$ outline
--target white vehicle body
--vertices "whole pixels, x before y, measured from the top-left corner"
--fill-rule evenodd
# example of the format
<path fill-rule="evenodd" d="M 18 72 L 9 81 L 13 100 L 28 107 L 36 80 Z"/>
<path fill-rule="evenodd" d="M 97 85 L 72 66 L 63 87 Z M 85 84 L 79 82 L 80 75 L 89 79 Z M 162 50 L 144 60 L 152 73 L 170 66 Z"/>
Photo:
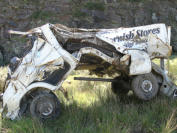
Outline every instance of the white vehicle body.
<path fill-rule="evenodd" d="M 17 34 L 21 34 L 26 35 L 36 33 L 42 35 L 42 38 L 38 37 L 35 41 L 31 50 L 28 54 L 21 59 L 19 65 L 13 73 L 9 68 L 9 72 L 10 78 L 6 82 L 5 91 L 3 95 L 3 112 L 5 112 L 5 117 L 9 118 L 13 120 L 19 116 L 20 107 L 21 101 L 24 96 L 31 91 L 36 88 L 45 88 L 52 91 L 60 89 L 63 82 L 72 71 L 76 69 L 81 59 L 82 55 L 86 54 L 90 54 L 95 55 L 99 57 L 110 64 L 113 64 L 117 67 L 121 65 L 129 68 L 128 72 L 127 72 L 129 76 L 144 74 L 149 73 L 153 70 L 155 71 L 163 77 L 163 82 L 160 91 L 169 96 L 176 96 L 176 92 L 177 88 L 171 81 L 168 77 L 164 70 L 151 63 L 152 58 L 168 58 L 171 54 L 170 38 L 171 34 L 170 28 L 165 26 L 165 24 L 158 24 L 129 28 L 107 29 L 79 29 L 75 32 L 67 29 L 67 27 L 62 26 L 58 26 L 50 24 L 47 24 L 40 27 L 34 29 L 28 32 L 21 32 L 9 31 L 12 33 Z M 69 52 L 62 47 L 51 28 L 55 29 L 63 38 L 61 38 L 65 41 L 71 38 L 76 38 L 82 39 L 82 42 L 91 42 L 94 44 L 98 44 L 100 41 L 108 44 L 113 46 L 117 51 L 123 55 L 118 62 L 116 55 L 112 57 L 105 54 L 101 51 L 97 49 L 90 47 L 84 47 L 79 50 L 72 53 Z M 41 79 L 41 75 L 43 76 L 45 71 L 49 70 L 54 71 L 58 69 L 64 72 L 58 80 L 54 83 L 49 82 L 46 80 Z"/>

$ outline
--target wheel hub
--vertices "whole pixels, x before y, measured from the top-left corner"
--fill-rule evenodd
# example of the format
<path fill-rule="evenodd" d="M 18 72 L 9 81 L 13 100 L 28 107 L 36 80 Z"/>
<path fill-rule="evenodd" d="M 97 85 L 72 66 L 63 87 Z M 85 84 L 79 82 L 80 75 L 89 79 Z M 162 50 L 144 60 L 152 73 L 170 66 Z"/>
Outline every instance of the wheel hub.
<path fill-rule="evenodd" d="M 172 96 L 176 98 L 177 96 L 177 90 L 174 91 L 174 96 Z"/>
<path fill-rule="evenodd" d="M 148 80 L 145 80 L 143 81 L 141 86 L 144 92 L 148 92 L 152 91 L 152 82 Z"/>
<path fill-rule="evenodd" d="M 48 102 L 44 103 L 40 103 L 38 107 L 38 111 L 41 115 L 45 116 L 49 116 L 51 113 L 52 115 L 52 113 L 54 109 L 54 108 L 52 104 Z"/>

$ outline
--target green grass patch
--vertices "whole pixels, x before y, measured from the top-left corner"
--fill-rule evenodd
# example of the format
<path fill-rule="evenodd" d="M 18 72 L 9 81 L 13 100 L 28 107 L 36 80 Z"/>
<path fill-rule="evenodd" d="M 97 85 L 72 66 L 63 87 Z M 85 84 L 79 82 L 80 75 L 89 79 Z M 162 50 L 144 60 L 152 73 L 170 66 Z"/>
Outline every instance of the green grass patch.
<path fill-rule="evenodd" d="M 120 133 L 138 132 L 161 133 L 172 129 L 176 126 L 175 123 L 172 123 L 173 127 L 168 128 L 167 124 L 173 112 L 177 105 L 177 102 L 163 97 L 159 97 L 149 102 L 143 102 L 138 100 L 134 97 L 130 97 L 126 101 L 121 101 L 113 95 L 107 91 L 107 94 L 100 96 L 104 98 L 102 98 L 97 101 L 92 101 L 92 104 L 89 104 L 89 106 L 81 106 L 79 102 L 74 99 L 72 103 L 68 104 L 62 103 L 62 108 L 61 106 L 62 112 L 60 118 L 52 121 L 47 121 L 43 123 L 40 123 L 30 118 L 24 118 L 21 120 L 13 121 L 7 120 L 3 120 L 2 124 L 3 128 L 10 133 L 49 133 L 47 132 L 56 133 L 60 132 L 67 133 L 69 132 L 74 133 L 82 132 L 80 133 L 108 133 L 112 132 L 115 133 L 120 132 Z M 176 121 L 176 111 L 174 116 L 172 121 Z M 87 104 L 87 102 L 84 103 Z"/>

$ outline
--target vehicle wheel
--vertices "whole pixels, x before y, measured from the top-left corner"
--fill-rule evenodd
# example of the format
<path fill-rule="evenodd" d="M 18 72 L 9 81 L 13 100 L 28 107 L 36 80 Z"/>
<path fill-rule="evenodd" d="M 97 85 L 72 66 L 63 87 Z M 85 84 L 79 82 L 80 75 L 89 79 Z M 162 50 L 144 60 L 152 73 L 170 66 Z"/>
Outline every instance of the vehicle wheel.
<path fill-rule="evenodd" d="M 32 116 L 33 117 L 37 118 L 41 120 L 49 119 L 53 119 L 59 116 L 60 110 L 60 103 L 58 99 L 54 94 L 48 93 L 42 93 L 37 95 L 33 98 L 33 99 L 30 105 L 30 112 Z"/>
<path fill-rule="evenodd" d="M 133 78 L 131 85 L 132 89 L 137 97 L 143 100 L 150 100 L 157 95 L 159 88 L 158 82 L 157 81 L 155 77 L 152 73 L 148 73 L 148 74 L 139 75 Z"/>
<path fill-rule="evenodd" d="M 122 95 L 122 96 L 127 94 L 129 92 L 130 88 L 129 81 L 126 80 L 120 77 L 118 77 L 114 78 L 118 81 L 116 82 L 112 82 L 111 86 L 112 92 L 116 94 L 117 95 Z"/>

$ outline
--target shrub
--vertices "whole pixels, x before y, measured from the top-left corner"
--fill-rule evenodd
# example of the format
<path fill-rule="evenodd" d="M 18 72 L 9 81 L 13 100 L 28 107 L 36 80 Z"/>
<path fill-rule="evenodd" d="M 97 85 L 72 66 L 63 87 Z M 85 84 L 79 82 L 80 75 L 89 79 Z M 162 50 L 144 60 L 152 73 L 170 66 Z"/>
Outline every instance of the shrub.
<path fill-rule="evenodd" d="M 90 10 L 97 10 L 104 11 L 105 9 L 105 4 L 102 2 L 97 1 L 95 2 L 87 2 L 85 5 L 86 8 Z"/>

